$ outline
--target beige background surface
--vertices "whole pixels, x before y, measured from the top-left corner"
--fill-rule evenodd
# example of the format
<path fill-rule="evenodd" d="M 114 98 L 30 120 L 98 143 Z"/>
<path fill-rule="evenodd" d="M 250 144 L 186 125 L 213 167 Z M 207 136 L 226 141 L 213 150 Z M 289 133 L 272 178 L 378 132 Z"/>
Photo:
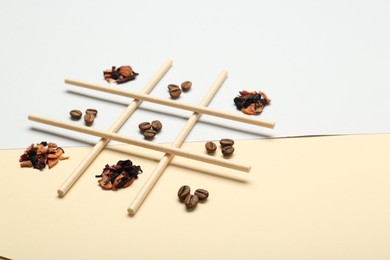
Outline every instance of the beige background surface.
<path fill-rule="evenodd" d="M 236 151 L 231 160 L 253 165 L 251 173 L 243 173 L 176 157 L 164 173 L 135 216 L 129 216 L 126 210 L 131 200 L 146 180 L 162 155 L 128 145 L 107 147 L 64 198 L 57 198 L 56 190 L 91 148 L 65 148 L 66 154 L 72 156 L 70 160 L 61 162 L 51 170 L 46 169 L 42 171 L 19 168 L 18 159 L 23 150 L 0 150 L 2 164 L 0 190 L 1 211 L 0 218 L 0 256 L 16 259 L 287 259 L 389 259 L 390 223 L 390 207 L 389 203 L 390 187 L 388 148 L 390 144 L 390 134 L 335 136 L 238 141 L 235 145 Z M 129 188 L 115 192 L 101 190 L 94 175 L 100 173 L 105 164 L 114 164 L 121 159 L 130 159 L 145 171 Z M 176 194 L 179 186 L 189 184 L 192 189 L 204 188 L 210 191 L 210 198 L 189 213 L 178 200 Z M 202 153 L 204 142 L 186 143 L 183 148 Z"/>

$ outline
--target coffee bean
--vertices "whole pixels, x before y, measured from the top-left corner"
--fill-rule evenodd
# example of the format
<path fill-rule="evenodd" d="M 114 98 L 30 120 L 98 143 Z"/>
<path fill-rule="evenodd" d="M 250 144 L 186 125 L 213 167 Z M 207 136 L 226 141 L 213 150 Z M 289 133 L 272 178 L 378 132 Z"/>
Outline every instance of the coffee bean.
<path fill-rule="evenodd" d="M 153 139 L 155 137 L 156 133 L 156 131 L 152 129 L 148 129 L 144 131 L 143 134 L 146 139 Z"/>
<path fill-rule="evenodd" d="M 181 87 L 183 91 L 187 91 L 191 88 L 192 84 L 192 82 L 190 81 L 184 81 L 181 85 Z"/>
<path fill-rule="evenodd" d="M 84 120 L 86 124 L 87 125 L 89 126 L 93 124 L 95 117 L 93 113 L 87 113 L 86 115 L 85 113 Z"/>
<path fill-rule="evenodd" d="M 185 197 L 184 202 L 185 204 L 187 209 L 189 209 L 194 207 L 198 204 L 199 198 L 195 195 L 189 194 Z"/>
<path fill-rule="evenodd" d="M 171 97 L 175 99 L 179 97 L 181 94 L 181 90 L 180 88 L 176 88 L 171 90 L 170 89 L 169 93 Z"/>
<path fill-rule="evenodd" d="M 172 98 L 178 98 L 181 94 L 181 90 L 179 86 L 175 84 L 169 84 L 168 87 L 169 93 Z"/>
<path fill-rule="evenodd" d="M 70 115 L 73 120 L 79 120 L 81 117 L 82 116 L 82 112 L 80 110 L 74 109 L 70 111 Z"/>
<path fill-rule="evenodd" d="M 207 190 L 203 189 L 197 189 L 194 193 L 198 198 L 200 201 L 203 200 L 207 199 L 209 195 L 209 192 Z"/>
<path fill-rule="evenodd" d="M 143 122 L 138 125 L 138 126 L 141 131 L 145 131 L 151 128 L 151 124 L 148 122 Z"/>
<path fill-rule="evenodd" d="M 178 85 L 174 84 L 169 84 L 168 86 L 168 90 L 171 91 L 176 89 L 180 89 Z"/>
<path fill-rule="evenodd" d="M 205 147 L 207 151 L 207 153 L 214 153 L 216 151 L 217 147 L 217 146 L 214 142 L 210 141 L 208 141 L 207 143 L 206 141 Z"/>
<path fill-rule="evenodd" d="M 235 150 L 233 146 L 224 146 L 222 149 L 222 153 L 224 156 L 228 156 L 232 154 L 233 154 L 234 150 Z"/>
<path fill-rule="evenodd" d="M 96 117 L 98 112 L 97 110 L 92 108 L 87 108 L 89 109 L 86 109 L 85 113 L 88 113 L 86 114 L 91 113 L 95 116 L 93 117 Z"/>
<path fill-rule="evenodd" d="M 184 200 L 187 196 L 188 195 L 190 194 L 190 187 L 187 185 L 185 185 L 181 187 L 178 191 L 178 196 L 181 201 L 185 201 Z"/>
<path fill-rule="evenodd" d="M 162 123 L 158 120 L 154 120 L 153 122 L 152 120 L 151 127 L 156 131 L 160 131 L 162 127 Z"/>
<path fill-rule="evenodd" d="M 224 138 L 220 140 L 220 144 L 222 147 L 229 146 L 233 146 L 234 144 L 234 140 L 226 138 Z"/>

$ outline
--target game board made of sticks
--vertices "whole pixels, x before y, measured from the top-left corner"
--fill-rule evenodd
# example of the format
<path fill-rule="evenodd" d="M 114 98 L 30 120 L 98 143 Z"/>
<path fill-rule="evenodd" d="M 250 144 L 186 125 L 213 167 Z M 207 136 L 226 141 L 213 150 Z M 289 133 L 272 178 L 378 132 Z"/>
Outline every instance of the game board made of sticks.
<path fill-rule="evenodd" d="M 210 115 L 227 119 L 269 128 L 273 128 L 275 124 L 272 122 L 255 119 L 247 116 L 233 114 L 207 108 L 208 105 L 224 82 L 227 76 L 227 70 L 222 71 L 198 106 L 191 105 L 172 100 L 154 97 L 148 94 L 158 83 L 172 66 L 172 61 L 168 60 L 164 64 L 152 78 L 140 93 L 137 93 L 113 87 L 108 87 L 72 79 L 65 79 L 65 83 L 77 86 L 132 98 L 134 99 L 111 127 L 106 131 L 99 130 L 84 126 L 78 125 L 55 119 L 32 114 L 28 115 L 29 120 L 66 129 L 97 136 L 101 138 L 87 155 L 58 189 L 57 192 L 60 197 L 64 197 L 71 188 L 104 148 L 110 140 L 113 140 L 146 148 L 151 149 L 165 153 L 152 173 L 149 178 L 129 205 L 127 209 L 129 215 L 134 215 L 157 181 L 171 161 L 174 155 L 180 156 L 199 161 L 250 173 L 250 166 L 201 154 L 194 153 L 180 149 L 186 138 L 202 114 Z M 174 141 L 170 146 L 165 146 L 142 140 L 121 135 L 117 133 L 136 110 L 142 101 L 150 102 L 186 110 L 190 110 L 194 113 L 189 117 L 187 122 Z"/>

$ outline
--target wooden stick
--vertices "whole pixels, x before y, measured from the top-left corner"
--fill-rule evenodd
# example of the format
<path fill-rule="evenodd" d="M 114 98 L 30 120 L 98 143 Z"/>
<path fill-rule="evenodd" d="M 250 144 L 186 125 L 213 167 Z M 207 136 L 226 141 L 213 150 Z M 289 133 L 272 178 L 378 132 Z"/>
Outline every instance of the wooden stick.
<path fill-rule="evenodd" d="M 165 154 L 147 181 L 130 204 L 127 210 L 130 215 L 134 215 L 157 181 L 162 174 L 165 169 L 169 164 L 173 157 L 173 155 L 169 154 Z M 188 120 L 186 124 L 179 134 L 171 146 L 175 147 L 180 147 L 192 129 L 195 124 L 201 116 L 201 114 L 194 112 Z M 227 71 L 223 71 L 219 76 L 201 102 L 199 106 L 205 107 L 208 105 L 220 87 L 226 78 L 227 76 Z"/>
<path fill-rule="evenodd" d="M 275 124 L 276 123 L 257 119 L 248 116 L 238 115 L 205 107 L 192 105 L 171 100 L 155 97 L 148 95 L 137 93 L 113 87 L 107 87 L 103 85 L 98 84 L 94 84 L 74 79 L 65 79 L 65 83 L 77 86 L 109 93 L 133 98 L 150 102 L 173 107 L 181 109 L 188 110 L 195 112 L 209 115 L 237 121 L 264 127 L 269 128 L 274 128 Z"/>
<path fill-rule="evenodd" d="M 57 119 L 30 114 L 28 117 L 29 120 L 54 126 L 100 137 L 138 146 L 170 154 L 178 155 L 187 158 L 204 162 L 238 170 L 242 171 L 249 172 L 251 167 L 249 166 L 239 164 L 226 160 L 220 159 L 205 155 L 197 154 L 181 150 L 182 149 L 162 145 L 151 142 L 125 136 L 115 133 L 99 130 L 89 127 L 66 122 L 67 121 L 55 120 Z"/>
<path fill-rule="evenodd" d="M 57 191 L 58 195 L 61 197 L 65 196 L 68 191 L 85 171 L 107 144 L 111 140 L 103 138 L 102 137 L 95 145 L 92 149 L 71 174 L 60 187 Z M 142 101 L 135 99 L 130 103 L 126 109 L 111 127 L 108 132 L 114 133 L 118 131 L 133 113 Z M 157 84 L 166 73 L 170 69 L 172 65 L 172 60 L 167 60 L 163 65 L 152 78 L 144 88 L 141 93 L 148 94 Z"/>

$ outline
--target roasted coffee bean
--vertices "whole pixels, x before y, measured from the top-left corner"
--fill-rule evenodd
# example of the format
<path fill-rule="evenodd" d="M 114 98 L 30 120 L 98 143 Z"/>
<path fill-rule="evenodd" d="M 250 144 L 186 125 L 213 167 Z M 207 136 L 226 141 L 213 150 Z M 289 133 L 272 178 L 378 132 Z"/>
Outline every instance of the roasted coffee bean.
<path fill-rule="evenodd" d="M 141 131 L 145 131 L 151 128 L 151 124 L 148 122 L 143 122 L 138 125 L 138 126 Z"/>
<path fill-rule="evenodd" d="M 220 144 L 222 147 L 229 146 L 233 146 L 234 144 L 234 140 L 226 138 L 224 138 L 220 140 Z"/>
<path fill-rule="evenodd" d="M 179 86 L 175 84 L 169 84 L 168 87 L 169 93 L 172 98 L 178 98 L 181 94 L 181 90 Z"/>
<path fill-rule="evenodd" d="M 180 88 L 175 88 L 171 90 L 170 89 L 169 93 L 171 97 L 176 99 L 177 98 L 181 95 L 181 91 L 182 92 Z"/>
<path fill-rule="evenodd" d="M 151 127 L 156 131 L 160 131 L 162 127 L 162 123 L 158 120 L 154 120 L 153 122 L 152 120 Z"/>
<path fill-rule="evenodd" d="M 144 131 L 143 134 L 146 139 L 153 139 L 155 137 L 156 133 L 156 131 L 152 129 L 148 129 Z"/>
<path fill-rule="evenodd" d="M 208 141 L 207 143 L 206 141 L 205 147 L 207 151 L 207 153 L 214 153 L 216 151 L 217 147 L 217 146 L 214 142 L 210 141 Z"/>
<path fill-rule="evenodd" d="M 168 86 L 168 90 L 171 91 L 176 89 L 180 89 L 178 85 L 174 84 L 169 84 Z"/>
<path fill-rule="evenodd" d="M 93 113 L 88 113 L 84 115 L 84 120 L 86 124 L 87 125 L 89 126 L 93 124 L 95 117 Z"/>
<path fill-rule="evenodd" d="M 181 87 L 183 91 L 187 91 L 191 88 L 192 84 L 192 82 L 190 81 L 184 81 L 181 85 Z"/>
<path fill-rule="evenodd" d="M 224 156 L 228 156 L 232 154 L 233 154 L 234 150 L 235 150 L 233 146 L 224 146 L 222 149 L 222 153 Z"/>
<path fill-rule="evenodd" d="M 85 113 L 88 113 L 86 114 L 90 113 L 94 115 L 94 117 L 96 117 L 98 112 L 97 110 L 92 108 L 87 108 L 89 109 L 86 109 Z"/>
<path fill-rule="evenodd" d="M 70 115 L 73 120 L 77 120 L 81 119 L 82 113 L 80 110 L 74 109 L 70 111 Z"/>
<path fill-rule="evenodd" d="M 203 200 L 207 199 L 209 195 L 209 192 L 207 190 L 203 189 L 197 189 L 194 193 L 198 198 L 200 201 Z"/>
<path fill-rule="evenodd" d="M 198 199 L 197 195 L 188 194 L 185 198 L 184 201 L 185 204 L 187 209 L 193 208 L 194 207 L 198 204 L 199 198 Z"/>
<path fill-rule="evenodd" d="M 190 187 L 187 185 L 185 185 L 181 187 L 178 191 L 178 196 L 181 201 L 185 201 L 184 200 L 187 196 L 188 195 L 190 194 Z"/>

